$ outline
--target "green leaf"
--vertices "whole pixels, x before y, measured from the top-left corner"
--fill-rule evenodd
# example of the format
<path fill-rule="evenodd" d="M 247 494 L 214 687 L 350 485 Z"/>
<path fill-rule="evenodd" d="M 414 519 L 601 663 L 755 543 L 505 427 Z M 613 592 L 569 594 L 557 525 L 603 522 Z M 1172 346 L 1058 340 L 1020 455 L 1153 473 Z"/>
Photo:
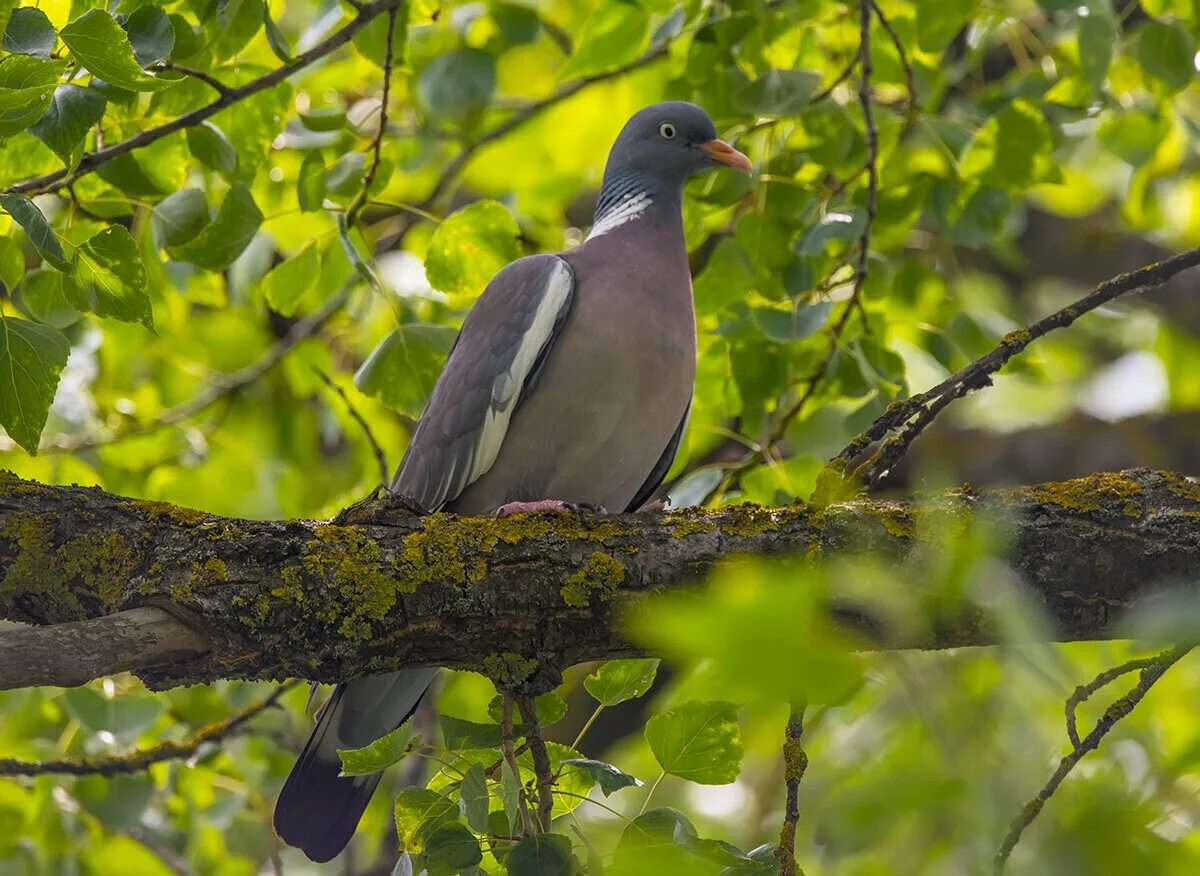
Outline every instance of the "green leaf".
<path fill-rule="evenodd" d="M 1196 40 L 1180 22 L 1164 23 L 1152 20 L 1143 25 L 1138 33 L 1137 58 L 1146 73 L 1167 85 L 1171 92 L 1176 92 L 1187 86 L 1195 75 L 1194 58 L 1196 54 Z"/>
<path fill-rule="evenodd" d="M 917 0 L 916 7 L 917 41 L 922 50 L 928 52 L 939 52 L 946 48 L 963 27 L 971 20 L 980 4 L 981 0 L 957 0 L 953 3 L 942 0 Z"/>
<path fill-rule="evenodd" d="M 752 322 L 767 339 L 777 343 L 784 343 L 809 337 L 821 329 L 827 322 L 832 309 L 832 301 L 819 301 L 813 304 L 799 302 L 787 308 L 763 307 L 753 307 L 750 312 Z"/>
<path fill-rule="evenodd" d="M 510 833 L 515 832 L 520 823 L 519 803 L 522 784 L 518 774 L 514 770 L 507 760 L 502 760 L 501 769 L 501 799 L 505 815 L 507 819 Z"/>
<path fill-rule="evenodd" d="M 391 407 L 414 416 L 419 415 L 431 391 L 456 335 L 456 331 L 448 326 L 418 323 L 403 324 L 389 334 L 373 351 L 354 376 L 355 386 L 364 393 L 377 398 Z"/>
<path fill-rule="evenodd" d="M 661 661 L 655 657 L 642 659 L 617 659 L 608 661 L 584 679 L 584 687 L 598 702 L 606 706 L 611 706 L 643 696 L 652 686 Z"/>
<path fill-rule="evenodd" d="M 231 173 L 238 168 L 238 156 L 236 150 L 226 135 L 211 122 L 204 121 L 199 124 L 188 128 L 186 132 L 188 147 L 192 154 L 205 167 L 223 173 Z"/>
<path fill-rule="evenodd" d="M 279 60 L 285 63 L 290 63 L 293 59 L 290 46 L 286 37 L 271 16 L 268 5 L 263 3 L 263 21 L 268 45 Z"/>
<path fill-rule="evenodd" d="M 574 54 L 559 73 L 559 79 L 582 77 L 601 72 L 631 61 L 638 57 L 647 39 L 648 19 L 646 11 L 639 5 L 629 0 L 612 0 L 597 5 L 586 21 L 577 40 Z"/>
<path fill-rule="evenodd" d="M 739 737 L 736 709 L 731 703 L 690 701 L 652 718 L 646 724 L 644 734 L 656 759 L 665 772 L 702 784 L 724 784 L 734 781 L 740 772 L 743 750 Z"/>
<path fill-rule="evenodd" d="M 356 776 L 377 773 L 398 762 L 411 752 L 415 739 L 411 734 L 407 721 L 405 724 L 366 746 L 358 749 L 339 749 L 337 753 L 342 762 L 342 773 L 347 776 Z"/>
<path fill-rule="evenodd" d="M 302 122 L 307 129 L 318 132 L 324 132 L 340 130 L 346 124 L 346 113 L 344 109 L 334 106 L 325 106 L 308 109 L 299 113 Z"/>
<path fill-rule="evenodd" d="M 0 60 L 0 110 L 9 110 L 26 107 L 34 102 L 44 106 L 45 100 L 57 84 L 67 65 L 66 60 L 45 60 L 25 55 L 11 55 Z"/>
<path fill-rule="evenodd" d="M 606 797 L 616 791 L 626 787 L 641 787 L 644 783 L 635 777 L 626 773 L 609 763 L 591 759 L 566 759 L 560 763 L 575 766 L 586 771 L 600 786 L 602 791 Z"/>
<path fill-rule="evenodd" d="M 555 724 L 563 718 L 567 711 L 567 705 L 563 699 L 553 692 L 537 696 L 535 703 L 535 708 L 540 727 L 545 727 Z M 487 712 L 489 717 L 499 725 L 502 718 L 502 696 L 497 695 L 488 703 Z M 523 726 L 518 712 L 514 708 L 514 727 Z"/>
<path fill-rule="evenodd" d="M 103 118 L 107 103 L 103 96 L 93 89 L 64 83 L 56 88 L 45 114 L 28 130 L 55 152 L 68 168 L 73 168 L 77 165 L 88 131 Z"/>
<path fill-rule="evenodd" d="M 205 226 L 209 224 L 211 218 L 204 192 L 195 188 L 184 188 L 166 197 L 156 205 L 151 215 L 152 231 L 155 245 L 160 248 L 182 245 L 195 238 Z"/>
<path fill-rule="evenodd" d="M 217 8 L 218 36 L 212 47 L 216 60 L 223 60 L 240 52 L 253 38 L 262 26 L 265 18 L 263 0 L 218 0 Z"/>
<path fill-rule="evenodd" d="M 496 724 L 474 722 L 448 715 L 440 715 L 439 720 L 444 740 L 444 744 L 447 749 L 456 751 L 465 749 L 498 747 L 501 743 L 502 733 L 501 727 Z"/>
<path fill-rule="evenodd" d="M 56 35 L 53 25 L 41 9 L 34 7 L 23 7 L 13 10 L 4 33 L 2 46 L 5 51 L 16 54 L 28 55 L 48 60 L 55 45 Z"/>
<path fill-rule="evenodd" d="M 23 229 L 33 245 L 46 261 L 60 270 L 69 271 L 73 268 L 68 262 L 61 246 L 41 211 L 33 201 L 23 195 L 5 194 L 0 196 L 0 205 Z"/>
<path fill-rule="evenodd" d="M 1052 153 L 1053 144 L 1049 127 L 1041 110 L 1028 101 L 1015 100 L 991 116 L 980 129 L 964 151 L 960 164 L 961 177 L 989 186 L 1016 191 L 1040 181 L 1049 181 L 1054 173 Z"/>
<path fill-rule="evenodd" d="M 437 56 L 422 70 L 418 79 L 418 95 L 423 105 L 435 116 L 461 120 L 484 109 L 495 92 L 496 76 L 493 59 L 484 51 L 471 48 L 461 48 Z"/>
<path fill-rule="evenodd" d="M 847 243 L 858 238 L 861 234 L 865 223 L 865 213 L 856 210 L 849 212 L 829 212 L 822 216 L 816 225 L 812 226 L 800 240 L 795 248 L 798 255 L 805 256 L 817 256 L 825 254 L 828 244 L 835 241 Z"/>
<path fill-rule="evenodd" d="M 366 158 L 362 152 L 351 152 L 340 157 L 328 170 L 325 175 L 325 186 L 327 191 L 339 195 L 356 195 L 360 189 Z"/>
<path fill-rule="evenodd" d="M 76 276 L 77 282 L 70 297 L 78 309 L 129 322 L 140 322 L 150 329 L 154 329 L 151 305 L 147 291 L 147 274 L 138 248 L 127 230 L 121 225 L 111 225 L 79 246 Z"/>
<path fill-rule="evenodd" d="M 1084 81 L 1093 89 L 1100 87 L 1105 81 L 1112 58 L 1114 43 L 1117 37 L 1117 28 L 1111 16 L 1094 11 L 1079 20 L 1078 41 L 1081 74 Z"/>
<path fill-rule="evenodd" d="M 520 256 L 520 248 L 517 240 L 520 230 L 507 209 L 495 201 L 480 200 L 454 213 L 437 226 L 430 241 L 426 256 L 426 270 L 429 282 L 434 288 L 449 294 L 472 298 L 478 295 L 499 270 Z"/>
<path fill-rule="evenodd" d="M 174 259 L 191 263 L 211 271 L 224 270 L 244 251 L 257 232 L 263 218 L 248 188 L 242 182 L 233 185 L 224 200 L 215 219 L 203 228 L 195 238 L 186 244 L 168 248 L 168 254 Z"/>
<path fill-rule="evenodd" d="M 274 267 L 263 279 L 263 286 L 267 300 L 272 309 L 284 316 L 291 316 L 305 294 L 313 287 L 320 274 L 320 264 L 315 241 L 310 241 L 294 256 Z"/>
<path fill-rule="evenodd" d="M 11 297 L 12 293 L 25 276 L 25 259 L 20 244 L 12 238 L 5 236 L 0 236 L 0 282 Z"/>
<path fill-rule="evenodd" d="M 559 834 L 543 833 L 526 837 L 513 848 L 508 857 L 507 868 L 509 876 L 572 876 L 575 872 L 575 864 L 572 854 L 572 846 L 568 837 Z"/>
<path fill-rule="evenodd" d="M 470 827 L 480 834 L 487 831 L 489 800 L 486 775 L 482 764 L 473 763 L 463 777 L 459 791 L 459 806 Z"/>
<path fill-rule="evenodd" d="M 314 151 L 307 154 L 302 162 L 297 181 L 297 195 L 300 209 L 305 212 L 315 211 L 322 208 L 326 192 L 326 174 L 323 160 L 319 152 Z"/>
<path fill-rule="evenodd" d="M 458 820 L 459 812 L 457 804 L 446 796 L 424 788 L 408 787 L 401 790 L 396 798 L 394 808 L 397 831 L 401 849 L 419 853 L 431 835 L 441 825 Z"/>
<path fill-rule="evenodd" d="M 70 276 L 48 267 L 42 267 L 26 274 L 19 287 L 20 304 L 25 312 L 39 322 L 59 330 L 65 329 L 79 320 L 82 316 L 69 298 L 74 289 L 74 281 Z"/>
<path fill-rule="evenodd" d="M 464 825 L 457 822 L 450 822 L 441 825 L 430 835 L 424 845 L 422 856 L 423 862 L 432 874 L 457 873 L 482 862 L 482 851 L 478 838 Z"/>
<path fill-rule="evenodd" d="M 41 433 L 58 384 L 59 376 L 70 354 L 70 344 L 61 333 L 51 328 L 0 314 L 0 423 L 14 441 L 32 455 L 36 454 Z"/>
<path fill-rule="evenodd" d="M 168 59 L 174 48 L 175 36 L 169 16 L 158 6 L 147 4 L 137 8 L 124 22 L 123 26 L 128 35 L 137 63 L 143 67 Z"/>
<path fill-rule="evenodd" d="M 150 727 L 165 710 L 160 698 L 151 695 L 107 696 L 91 685 L 67 689 L 62 697 L 68 711 L 87 730 L 94 733 L 106 731 L 125 739 L 132 739 Z"/>
<path fill-rule="evenodd" d="M 807 106 L 812 95 L 821 82 L 821 75 L 813 71 L 794 69 L 771 69 L 742 90 L 739 99 L 745 110 L 751 113 L 766 115 L 794 115 Z"/>
<path fill-rule="evenodd" d="M 75 59 L 90 72 L 112 85 L 132 91 L 159 91 L 177 84 L 178 79 L 159 78 L 143 72 L 135 57 L 129 36 L 110 14 L 100 9 L 91 9 L 64 27 L 59 35 Z"/>

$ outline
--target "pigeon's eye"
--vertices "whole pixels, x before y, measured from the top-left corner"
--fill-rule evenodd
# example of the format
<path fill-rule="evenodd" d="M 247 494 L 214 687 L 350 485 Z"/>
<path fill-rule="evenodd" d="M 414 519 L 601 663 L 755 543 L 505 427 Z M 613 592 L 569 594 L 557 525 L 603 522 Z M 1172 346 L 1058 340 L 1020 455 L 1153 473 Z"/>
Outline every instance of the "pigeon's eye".
<path fill-rule="evenodd" d="M 676 138 L 677 130 L 675 124 L 671 122 L 665 122 L 660 125 L 659 130 L 660 135 L 665 139 L 670 140 Z"/>

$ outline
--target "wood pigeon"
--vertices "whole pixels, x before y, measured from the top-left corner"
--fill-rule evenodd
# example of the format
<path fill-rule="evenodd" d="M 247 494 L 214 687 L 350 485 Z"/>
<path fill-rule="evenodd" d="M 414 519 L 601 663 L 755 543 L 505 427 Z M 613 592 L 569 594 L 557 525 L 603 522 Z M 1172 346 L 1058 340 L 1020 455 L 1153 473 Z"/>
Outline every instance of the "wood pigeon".
<path fill-rule="evenodd" d="M 583 505 L 621 512 L 642 508 L 662 482 L 680 443 L 692 397 L 697 349 L 691 282 L 681 214 L 683 186 L 692 175 L 724 164 L 750 175 L 750 159 L 717 137 L 713 122 L 701 108 L 686 102 L 663 102 L 640 110 L 626 123 L 609 154 L 591 232 L 583 244 L 563 253 L 526 256 L 503 268 L 489 284 L 464 321 L 391 487 L 427 510 L 472 515 L 564 510 Z M 382 774 L 342 777 L 337 750 L 363 747 L 409 719 L 438 670 L 420 668 L 364 678 L 338 685 L 322 712 L 278 799 L 273 823 L 279 836 L 315 861 L 329 861 L 347 845 Z"/>

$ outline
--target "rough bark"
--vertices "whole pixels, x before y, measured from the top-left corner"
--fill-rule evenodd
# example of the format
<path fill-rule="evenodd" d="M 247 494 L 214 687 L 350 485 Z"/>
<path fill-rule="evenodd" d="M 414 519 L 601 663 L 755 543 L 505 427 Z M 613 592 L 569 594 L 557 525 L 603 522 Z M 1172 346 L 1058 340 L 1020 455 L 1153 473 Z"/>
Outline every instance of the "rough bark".
<path fill-rule="evenodd" d="M 750 506 L 609 517 L 564 515 L 505 518 L 414 517 L 389 499 L 357 507 L 340 522 L 236 520 L 158 503 L 120 498 L 92 488 L 51 487 L 0 474 L 0 618 L 38 625 L 79 622 L 147 606 L 162 608 L 208 640 L 208 652 L 190 658 L 176 651 L 150 670 L 136 644 L 126 656 L 59 677 L 49 670 L 35 676 L 40 683 L 72 683 L 121 668 L 135 668 L 155 688 L 227 678 L 303 678 L 327 681 L 414 665 L 439 665 L 483 670 L 510 689 L 537 689 L 553 681 L 561 668 L 582 661 L 635 653 L 614 622 L 621 607 L 640 594 L 695 584 L 720 560 L 731 555 L 873 553 L 916 568 L 922 553 L 938 547 L 929 520 L 955 526 L 983 514 L 1010 535 L 1009 561 L 1046 614 L 1046 637 L 1060 642 L 1117 636 L 1121 616 L 1167 583 L 1200 587 L 1200 486 L 1176 474 L 1136 470 L 1057 483 L 976 493 L 958 489 L 915 504 L 860 498 L 819 509 L 799 504 L 775 509 Z M 998 625 L 985 607 L 972 602 L 940 617 L 922 631 L 874 630 L 886 647 L 949 647 L 996 642 Z M 62 629 L 23 630 L 22 654 L 0 648 L 0 680 L 29 678 L 39 649 L 64 649 Z M 838 616 L 854 618 L 863 612 L 843 605 Z M 926 583 L 913 577 L 914 593 Z"/>

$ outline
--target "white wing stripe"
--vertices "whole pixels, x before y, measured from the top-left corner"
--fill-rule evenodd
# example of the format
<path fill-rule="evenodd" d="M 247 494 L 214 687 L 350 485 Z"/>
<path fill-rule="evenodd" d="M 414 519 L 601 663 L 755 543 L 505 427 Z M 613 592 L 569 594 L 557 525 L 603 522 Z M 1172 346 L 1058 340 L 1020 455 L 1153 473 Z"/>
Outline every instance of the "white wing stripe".
<path fill-rule="evenodd" d="M 560 259 L 547 281 L 547 285 L 530 326 L 522 338 L 509 370 L 497 378 L 493 385 L 493 395 L 485 417 L 485 422 L 474 449 L 474 456 L 464 487 L 475 481 L 487 472 L 496 461 L 520 393 L 541 349 L 550 338 L 559 317 L 571 294 L 574 279 L 569 266 Z"/>

